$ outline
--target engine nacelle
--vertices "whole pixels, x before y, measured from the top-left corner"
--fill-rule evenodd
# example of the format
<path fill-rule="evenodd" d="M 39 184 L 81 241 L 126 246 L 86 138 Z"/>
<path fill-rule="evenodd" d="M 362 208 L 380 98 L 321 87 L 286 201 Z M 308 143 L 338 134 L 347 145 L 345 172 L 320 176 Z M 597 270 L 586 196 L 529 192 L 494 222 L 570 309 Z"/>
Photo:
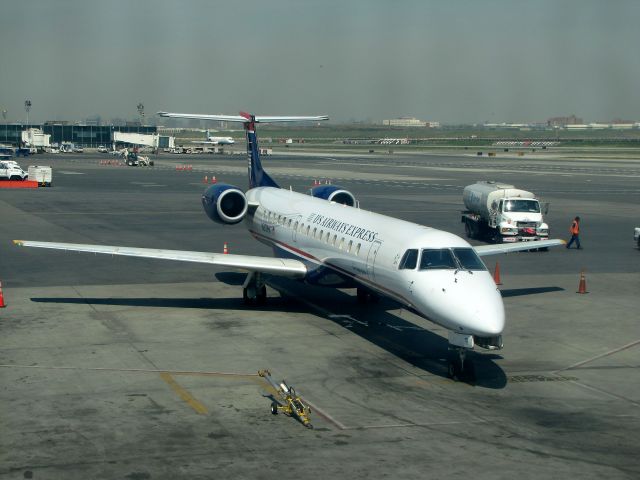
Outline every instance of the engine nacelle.
<path fill-rule="evenodd" d="M 202 196 L 202 204 L 207 215 L 213 222 L 224 224 L 237 224 L 243 219 L 248 209 L 248 202 L 243 192 L 238 188 L 234 186 L 226 184 L 218 184 L 208 187 Z"/>
<path fill-rule="evenodd" d="M 311 192 L 312 196 L 341 204 L 344 204 L 352 207 L 356 205 L 356 200 L 352 193 L 339 186 L 333 185 L 320 185 L 312 188 Z"/>

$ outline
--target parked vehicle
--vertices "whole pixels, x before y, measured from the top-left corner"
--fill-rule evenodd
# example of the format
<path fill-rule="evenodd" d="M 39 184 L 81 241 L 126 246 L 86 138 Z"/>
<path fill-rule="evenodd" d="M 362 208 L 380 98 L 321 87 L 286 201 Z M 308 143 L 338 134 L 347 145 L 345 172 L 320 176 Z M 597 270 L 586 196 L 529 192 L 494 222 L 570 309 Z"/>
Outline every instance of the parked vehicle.
<path fill-rule="evenodd" d="M 6 180 L 19 181 L 23 180 L 27 177 L 27 173 L 23 171 L 21 167 L 15 162 L 11 161 L 0 161 L 0 180 Z"/>
<path fill-rule="evenodd" d="M 547 239 L 549 235 L 549 226 L 544 222 L 543 215 L 548 211 L 548 204 L 541 206 L 534 193 L 518 189 L 511 185 L 488 181 L 481 181 L 464 188 L 463 195 L 464 204 L 467 210 L 462 211 L 461 222 L 465 224 L 465 232 L 468 238 L 486 239 L 494 243 L 529 241 Z"/>
<path fill-rule="evenodd" d="M 636 243 L 639 249 L 640 249 L 640 227 L 636 227 L 634 230 L 634 240 Z"/>
<path fill-rule="evenodd" d="M 33 181 L 37 181 L 39 185 L 51 186 L 52 180 L 52 170 L 51 166 L 38 166 L 30 165 L 28 168 L 28 180 Z"/>

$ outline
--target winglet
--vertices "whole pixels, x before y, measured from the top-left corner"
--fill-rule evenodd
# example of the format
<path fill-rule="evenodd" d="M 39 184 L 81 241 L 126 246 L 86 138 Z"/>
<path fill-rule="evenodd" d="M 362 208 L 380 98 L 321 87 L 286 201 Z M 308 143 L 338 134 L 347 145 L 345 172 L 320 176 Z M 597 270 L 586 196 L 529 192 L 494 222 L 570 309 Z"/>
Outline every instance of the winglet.
<path fill-rule="evenodd" d="M 13 240 L 13 243 L 17 246 L 23 246 L 24 241 L 22 240 Z"/>

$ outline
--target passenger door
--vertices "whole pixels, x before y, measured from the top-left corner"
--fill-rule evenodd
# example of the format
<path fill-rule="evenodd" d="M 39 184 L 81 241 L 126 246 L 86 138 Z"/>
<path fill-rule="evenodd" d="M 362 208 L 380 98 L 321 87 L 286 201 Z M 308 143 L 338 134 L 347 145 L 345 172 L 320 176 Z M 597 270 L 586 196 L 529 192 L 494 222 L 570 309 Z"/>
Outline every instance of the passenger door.
<path fill-rule="evenodd" d="M 379 249 L 381 245 L 381 241 L 376 240 L 372 244 L 368 253 L 367 260 L 367 276 L 371 281 L 375 281 L 375 263 Z"/>

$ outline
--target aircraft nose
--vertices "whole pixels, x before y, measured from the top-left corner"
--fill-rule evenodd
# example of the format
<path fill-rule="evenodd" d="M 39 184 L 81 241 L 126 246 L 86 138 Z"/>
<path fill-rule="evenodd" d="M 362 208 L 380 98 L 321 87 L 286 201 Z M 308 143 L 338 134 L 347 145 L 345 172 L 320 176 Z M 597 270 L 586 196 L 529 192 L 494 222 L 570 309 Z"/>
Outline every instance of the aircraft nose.
<path fill-rule="evenodd" d="M 486 337 L 500 335 L 504 329 L 505 321 L 504 305 L 500 293 L 496 287 L 495 283 L 488 272 L 475 272 L 473 278 L 469 277 L 465 278 L 461 282 L 468 299 L 459 317 L 459 321 L 462 327 L 475 335 Z"/>
<path fill-rule="evenodd" d="M 483 271 L 476 271 L 472 273 L 465 271 L 461 271 L 452 276 L 439 276 L 434 284 L 438 287 L 425 289 L 424 309 L 448 328 L 458 333 L 471 334 L 483 337 L 488 337 L 500 335 L 504 329 L 505 321 L 504 307 L 501 296 L 489 272 Z"/>

